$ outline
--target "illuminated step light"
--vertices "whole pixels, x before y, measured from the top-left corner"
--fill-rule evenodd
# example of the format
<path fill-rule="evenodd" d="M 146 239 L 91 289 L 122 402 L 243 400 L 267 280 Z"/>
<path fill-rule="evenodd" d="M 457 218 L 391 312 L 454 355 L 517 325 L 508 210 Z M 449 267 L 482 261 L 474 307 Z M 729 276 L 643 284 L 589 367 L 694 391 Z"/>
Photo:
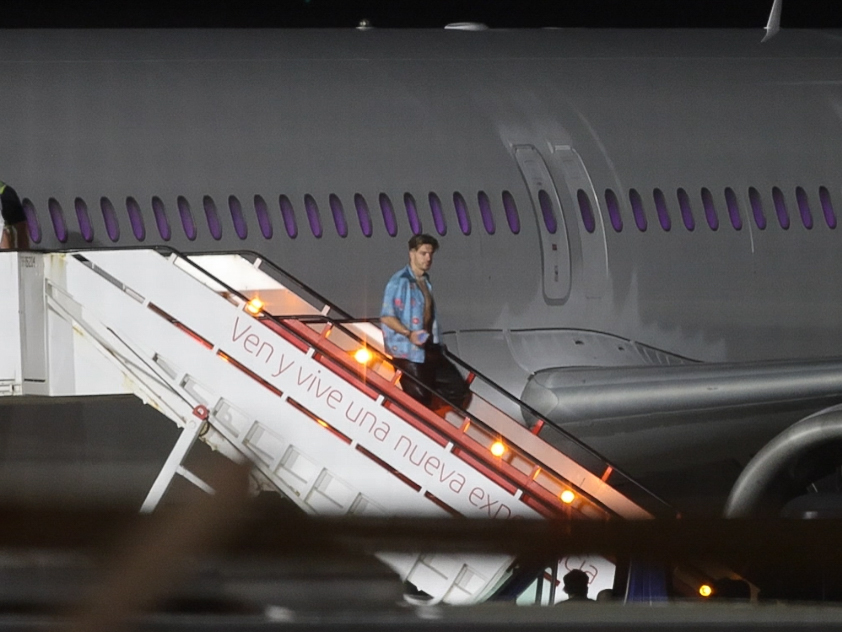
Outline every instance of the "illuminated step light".
<path fill-rule="evenodd" d="M 713 592 L 712 586 L 706 584 L 702 584 L 699 589 L 699 594 L 703 597 L 707 598 L 711 596 Z"/>
<path fill-rule="evenodd" d="M 568 504 L 572 503 L 576 497 L 574 493 L 570 490 L 564 490 L 560 495 L 560 499 L 563 503 Z"/>
<path fill-rule="evenodd" d="M 505 453 L 507 449 L 504 443 L 500 441 L 496 441 L 490 446 L 490 450 L 493 456 L 498 457 L 502 457 Z"/>
<path fill-rule="evenodd" d="M 255 297 L 248 302 L 245 307 L 246 311 L 256 316 L 260 314 L 264 307 L 264 303 L 260 299 Z"/>
<path fill-rule="evenodd" d="M 365 365 L 369 363 L 375 356 L 365 347 L 360 347 L 354 354 L 354 359 L 359 363 Z"/>

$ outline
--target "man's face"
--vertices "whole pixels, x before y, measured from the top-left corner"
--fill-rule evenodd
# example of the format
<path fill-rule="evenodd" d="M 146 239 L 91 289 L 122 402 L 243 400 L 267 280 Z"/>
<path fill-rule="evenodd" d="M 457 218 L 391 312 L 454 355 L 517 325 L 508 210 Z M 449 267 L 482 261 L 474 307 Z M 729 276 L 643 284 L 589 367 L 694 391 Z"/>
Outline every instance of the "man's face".
<path fill-rule="evenodd" d="M 411 267 L 418 272 L 427 272 L 432 266 L 434 251 L 432 245 L 427 244 L 423 244 L 416 249 L 409 251 L 410 261 Z"/>

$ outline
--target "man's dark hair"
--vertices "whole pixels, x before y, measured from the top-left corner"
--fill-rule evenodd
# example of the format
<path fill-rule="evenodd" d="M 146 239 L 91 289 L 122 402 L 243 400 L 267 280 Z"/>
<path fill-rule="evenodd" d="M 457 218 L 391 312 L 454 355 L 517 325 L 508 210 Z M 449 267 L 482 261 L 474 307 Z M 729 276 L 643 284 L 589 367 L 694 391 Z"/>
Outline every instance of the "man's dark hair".
<path fill-rule="evenodd" d="M 564 575 L 563 580 L 564 591 L 570 596 L 587 597 L 589 580 L 588 576 L 583 570 L 575 569 Z"/>
<path fill-rule="evenodd" d="M 413 235 L 408 242 L 409 250 L 416 250 L 423 245 L 431 245 L 433 249 L 433 252 L 437 251 L 439 247 L 439 243 L 437 239 L 431 235 L 422 233 L 422 234 Z"/>

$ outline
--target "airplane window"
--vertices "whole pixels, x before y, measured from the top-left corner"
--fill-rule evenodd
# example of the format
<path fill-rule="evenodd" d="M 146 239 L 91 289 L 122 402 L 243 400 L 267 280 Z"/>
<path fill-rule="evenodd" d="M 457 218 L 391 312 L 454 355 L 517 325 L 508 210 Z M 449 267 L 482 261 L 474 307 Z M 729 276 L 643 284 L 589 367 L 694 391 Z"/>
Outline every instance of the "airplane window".
<path fill-rule="evenodd" d="M 315 237 L 320 238 L 323 234 L 319 212 L 317 204 L 314 198 L 310 194 L 306 194 L 304 199 L 305 207 L 305 211 L 308 217 L 308 221 L 312 232 Z"/>
<path fill-rule="evenodd" d="M 404 201 L 410 226 L 413 234 L 420 234 L 422 231 L 422 227 L 418 213 L 416 203 L 414 197 L 409 193 L 405 193 L 404 197 Z"/>
<path fill-rule="evenodd" d="M 265 239 L 271 239 L 273 236 L 273 228 L 267 204 L 261 195 L 255 195 L 254 198 L 253 203 L 258 222 L 261 232 Z"/>
<path fill-rule="evenodd" d="M 623 228 L 623 223 L 620 211 L 618 198 L 617 198 L 615 193 L 610 189 L 606 189 L 604 196 L 606 201 L 606 205 L 608 209 L 609 216 L 612 226 L 616 232 L 621 232 Z"/>
<path fill-rule="evenodd" d="M 331 194 L 329 197 L 329 203 L 337 232 L 343 238 L 347 237 L 348 233 L 348 227 L 341 201 L 337 195 Z"/>
<path fill-rule="evenodd" d="M 155 196 L 152 199 L 152 205 L 153 213 L 160 236 L 165 241 L 169 241 L 171 238 L 171 229 L 166 214 L 165 207 L 162 201 L 159 197 Z"/>
<path fill-rule="evenodd" d="M 178 196 L 177 201 L 177 205 L 182 224 L 183 229 L 187 238 L 191 241 L 195 240 L 197 236 L 197 230 L 192 215 L 189 203 L 184 196 Z"/>
<path fill-rule="evenodd" d="M 812 229 L 813 225 L 813 220 L 809 204 L 808 197 L 803 187 L 796 187 L 796 198 L 803 224 L 806 229 Z"/>
<path fill-rule="evenodd" d="M 519 234 L 520 228 L 519 213 L 514 199 L 509 191 L 503 191 L 502 196 L 503 204 L 508 224 L 513 234 Z"/>
<path fill-rule="evenodd" d="M 819 190 L 820 200 L 827 225 L 830 229 L 835 229 L 837 225 L 837 221 L 828 189 L 822 185 Z"/>
<path fill-rule="evenodd" d="M 248 232 L 247 225 L 245 220 L 240 202 L 236 196 L 231 195 L 228 199 L 229 210 L 231 214 L 232 220 L 236 234 L 242 240 L 247 238 Z"/>
<path fill-rule="evenodd" d="M 481 191 L 478 194 L 478 203 L 483 224 L 487 234 L 492 235 L 494 234 L 496 229 L 489 198 L 485 192 Z"/>
<path fill-rule="evenodd" d="M 790 222 L 784 196 L 781 190 L 777 187 L 773 187 L 772 191 L 773 199 L 780 226 L 785 230 L 789 228 Z"/>
<path fill-rule="evenodd" d="M 138 241 L 145 241 L 145 228 L 140 207 L 136 200 L 132 197 L 128 197 L 126 200 L 126 206 L 133 234 Z"/>
<path fill-rule="evenodd" d="M 695 228 L 695 221 L 692 213 L 692 209 L 689 196 L 683 188 L 679 188 L 677 191 L 677 197 L 682 217 L 683 222 L 687 230 L 692 232 Z"/>
<path fill-rule="evenodd" d="M 395 213 L 390 198 L 384 193 L 379 194 L 379 202 L 387 232 L 390 236 L 394 237 L 397 233 L 397 225 Z"/>
<path fill-rule="evenodd" d="M 734 229 L 738 231 L 742 229 L 742 220 L 740 214 L 738 201 L 735 192 L 730 187 L 726 187 L 724 193 L 731 223 Z"/>
<path fill-rule="evenodd" d="M 756 188 L 750 186 L 749 191 L 749 199 L 756 225 L 761 230 L 765 230 L 767 224 L 762 204 L 762 200 L 760 195 Z"/>
<path fill-rule="evenodd" d="M 701 194 L 707 222 L 712 231 L 718 230 L 719 222 L 711 192 L 706 188 L 701 188 Z"/>
<path fill-rule="evenodd" d="M 539 203 L 546 228 L 550 234 L 555 234 L 557 231 L 557 221 L 554 212 L 553 205 L 548 193 L 544 189 L 540 189 L 538 195 Z"/>
<path fill-rule="evenodd" d="M 369 209 L 366 201 L 361 194 L 357 193 L 354 197 L 355 205 L 362 232 L 367 237 L 371 237 L 372 233 L 372 224 Z"/>
<path fill-rule="evenodd" d="M 284 225 L 287 233 L 290 238 L 297 238 L 297 225 L 294 212 L 294 209 L 288 197 L 284 195 L 279 195 L 279 205 Z"/>
<path fill-rule="evenodd" d="M 217 241 L 221 239 L 222 231 L 215 202 L 210 196 L 206 195 L 203 198 L 203 206 L 209 230 L 213 238 Z"/>
<path fill-rule="evenodd" d="M 631 189 L 629 192 L 629 197 L 632 208 L 633 214 L 637 228 L 644 233 L 647 229 L 648 225 L 641 197 L 635 189 Z"/>
<path fill-rule="evenodd" d="M 453 196 L 454 205 L 458 221 L 460 228 L 464 235 L 469 235 L 471 232 L 471 226 L 470 219 L 466 202 L 463 196 L 456 191 Z"/>
<path fill-rule="evenodd" d="M 429 195 L 429 202 L 433 216 L 434 224 L 439 235 L 445 235 L 447 231 L 446 223 L 444 217 L 440 200 L 438 196 L 433 191 Z"/>
<path fill-rule="evenodd" d="M 113 205 L 107 197 L 101 197 L 100 204 L 104 220 L 107 233 L 112 242 L 118 241 L 120 236 L 119 224 L 117 218 Z"/>
<path fill-rule="evenodd" d="M 655 188 L 653 192 L 653 196 L 660 225 L 664 231 L 670 231 L 671 227 L 671 220 L 668 211 L 664 194 L 659 188 Z"/>
<path fill-rule="evenodd" d="M 583 223 L 588 233 L 593 233 L 595 229 L 595 221 L 589 197 L 584 190 L 580 189 L 577 192 L 577 198 Z"/>
<path fill-rule="evenodd" d="M 42 233 L 39 221 L 38 220 L 37 213 L 32 202 L 28 198 L 24 198 L 22 203 L 27 220 L 27 227 L 31 241 L 37 244 L 41 242 L 42 238 Z"/>
<path fill-rule="evenodd" d="M 91 242 L 93 238 L 94 233 L 87 206 L 83 199 L 79 197 L 77 197 L 74 202 L 75 209 L 80 230 L 81 233 L 86 242 Z"/>
<path fill-rule="evenodd" d="M 48 209 L 51 219 L 56 237 L 61 243 L 65 243 L 68 237 L 68 233 L 61 206 L 57 200 L 51 197 L 48 202 Z"/>

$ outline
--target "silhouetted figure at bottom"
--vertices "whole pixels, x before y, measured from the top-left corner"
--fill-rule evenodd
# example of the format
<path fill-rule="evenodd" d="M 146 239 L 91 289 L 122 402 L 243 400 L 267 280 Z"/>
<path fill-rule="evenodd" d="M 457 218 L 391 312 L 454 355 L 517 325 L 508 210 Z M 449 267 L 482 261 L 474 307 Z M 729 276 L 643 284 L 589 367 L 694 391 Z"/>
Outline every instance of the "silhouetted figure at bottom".
<path fill-rule="evenodd" d="M 575 568 L 563 576 L 563 591 L 568 595 L 568 599 L 560 603 L 562 604 L 579 602 L 594 603 L 588 596 L 589 579 L 587 574 L 583 571 Z"/>

